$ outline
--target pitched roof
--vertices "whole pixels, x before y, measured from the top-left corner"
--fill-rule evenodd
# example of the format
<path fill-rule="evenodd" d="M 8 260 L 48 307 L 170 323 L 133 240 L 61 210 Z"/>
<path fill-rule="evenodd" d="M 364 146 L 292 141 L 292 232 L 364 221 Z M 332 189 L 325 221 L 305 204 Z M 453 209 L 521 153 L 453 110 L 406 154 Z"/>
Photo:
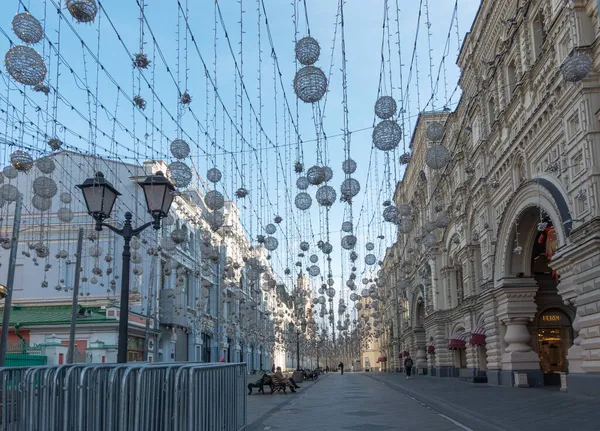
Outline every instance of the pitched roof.
<path fill-rule="evenodd" d="M 10 325 L 30 326 L 33 325 L 53 325 L 70 324 L 72 308 L 69 304 L 59 306 L 13 306 L 10 315 Z M 87 312 L 85 316 L 78 315 L 77 322 L 81 324 L 86 323 L 117 322 L 113 319 L 107 319 L 105 312 L 98 307 L 84 308 Z M 0 310 L 0 317 L 1 319 L 5 310 Z"/>

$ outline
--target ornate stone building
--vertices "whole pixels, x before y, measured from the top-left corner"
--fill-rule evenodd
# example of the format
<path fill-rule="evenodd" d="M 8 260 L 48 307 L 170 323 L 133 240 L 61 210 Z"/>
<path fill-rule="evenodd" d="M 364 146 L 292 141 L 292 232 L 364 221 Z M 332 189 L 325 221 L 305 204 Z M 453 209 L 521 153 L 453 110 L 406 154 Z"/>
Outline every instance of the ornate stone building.
<path fill-rule="evenodd" d="M 448 376 L 503 385 L 527 386 L 561 385 L 570 392 L 589 394 L 600 392 L 600 255 L 600 215 L 598 207 L 600 152 L 600 98 L 598 1 L 568 0 L 483 0 L 473 25 L 464 42 L 458 61 L 461 71 L 462 99 L 454 112 L 422 113 L 412 139 L 412 158 L 393 198 L 401 214 L 411 214 L 401 218 L 397 243 L 388 250 L 384 264 L 386 292 L 393 300 L 386 310 L 386 327 L 382 342 L 391 357 L 408 350 L 420 372 L 442 377 Z M 583 53 L 593 60 L 590 75 L 576 82 L 566 80 L 561 66 L 567 57 Z M 443 169 L 433 170 L 426 161 L 428 148 L 439 143 L 450 151 L 451 160 Z M 435 122 L 445 125 L 441 142 L 431 142 L 428 127 Z"/>

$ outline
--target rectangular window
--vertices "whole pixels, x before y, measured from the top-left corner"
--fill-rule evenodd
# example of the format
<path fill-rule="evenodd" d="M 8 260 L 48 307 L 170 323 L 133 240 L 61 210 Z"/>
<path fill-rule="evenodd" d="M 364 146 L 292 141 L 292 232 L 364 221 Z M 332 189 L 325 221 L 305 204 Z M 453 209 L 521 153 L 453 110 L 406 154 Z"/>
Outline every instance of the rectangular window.
<path fill-rule="evenodd" d="M 571 167 L 572 177 L 574 178 L 580 174 L 583 170 L 585 166 L 584 167 L 584 163 L 582 151 L 577 152 L 571 159 L 571 164 L 570 162 Z"/>
<path fill-rule="evenodd" d="M 515 89 L 517 82 L 517 72 L 515 62 L 514 60 L 509 63 L 507 69 L 508 99 L 510 100 Z"/>
<path fill-rule="evenodd" d="M 577 110 L 568 120 L 567 125 L 567 135 L 569 139 L 572 139 L 580 130 L 579 114 Z"/>
<path fill-rule="evenodd" d="M 533 41 L 534 55 L 534 59 L 537 60 L 542 53 L 542 47 L 544 42 L 546 38 L 544 20 L 542 11 L 539 11 L 534 20 L 532 24 Z"/>

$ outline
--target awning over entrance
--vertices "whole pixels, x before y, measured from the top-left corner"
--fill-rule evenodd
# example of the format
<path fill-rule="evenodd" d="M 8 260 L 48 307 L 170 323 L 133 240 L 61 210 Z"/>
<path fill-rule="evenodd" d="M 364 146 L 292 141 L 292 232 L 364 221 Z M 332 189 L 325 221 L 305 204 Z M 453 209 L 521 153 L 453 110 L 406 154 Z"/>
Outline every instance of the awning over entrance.
<path fill-rule="evenodd" d="M 483 325 L 479 325 L 472 331 L 470 340 L 470 344 L 476 346 L 485 346 L 486 344 L 486 339 L 485 328 Z"/>
<path fill-rule="evenodd" d="M 451 350 L 463 349 L 466 348 L 466 343 L 467 333 L 463 332 L 462 332 L 454 334 L 449 340 L 449 343 L 448 348 Z"/>

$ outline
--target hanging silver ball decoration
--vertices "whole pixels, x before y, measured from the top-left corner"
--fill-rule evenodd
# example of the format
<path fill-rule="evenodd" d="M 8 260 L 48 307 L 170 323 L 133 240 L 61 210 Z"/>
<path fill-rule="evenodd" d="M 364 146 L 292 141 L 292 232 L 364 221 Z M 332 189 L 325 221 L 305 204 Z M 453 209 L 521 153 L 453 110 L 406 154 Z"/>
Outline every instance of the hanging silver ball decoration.
<path fill-rule="evenodd" d="M 5 56 L 5 63 L 7 71 L 14 80 L 22 84 L 27 85 L 34 86 L 42 83 L 46 75 L 47 71 L 44 60 L 40 54 L 32 48 L 27 46 L 17 45 L 9 49 Z"/>
<path fill-rule="evenodd" d="M 437 216 L 434 223 L 435 223 L 436 227 L 441 228 L 446 228 L 450 223 L 450 217 L 447 211 L 441 211 Z"/>
<path fill-rule="evenodd" d="M 45 198 L 51 198 L 55 196 L 58 191 L 58 188 L 54 180 L 49 177 L 41 176 L 36 178 L 33 182 L 33 192 L 38 196 Z"/>
<path fill-rule="evenodd" d="M 24 42 L 28 44 L 34 44 L 40 42 L 44 36 L 44 31 L 39 21 L 28 12 L 25 12 L 16 14 L 12 21 L 12 28 L 17 37 Z"/>
<path fill-rule="evenodd" d="M 312 204 L 312 200 L 311 196 L 307 193 L 303 192 L 296 194 L 295 200 L 295 204 L 298 209 L 302 210 L 306 210 L 310 208 Z"/>
<path fill-rule="evenodd" d="M 102 255 L 103 251 L 101 247 L 95 245 L 90 247 L 89 246 L 88 252 L 90 257 L 99 257 Z"/>
<path fill-rule="evenodd" d="M 564 60 L 560 67 L 560 70 L 564 79 L 568 82 L 576 83 L 585 78 L 592 70 L 593 62 L 590 56 L 581 52 L 575 52 Z"/>
<path fill-rule="evenodd" d="M 64 223 L 68 223 L 72 221 L 74 217 L 74 215 L 70 208 L 62 207 L 57 212 L 57 217 L 60 221 Z"/>
<path fill-rule="evenodd" d="M 345 174 L 351 174 L 355 172 L 357 168 L 357 165 L 355 161 L 351 159 L 346 159 L 342 164 L 342 169 Z"/>
<path fill-rule="evenodd" d="M 342 238 L 341 243 L 342 248 L 347 249 L 345 250 L 350 250 L 354 248 L 357 242 L 357 240 L 356 236 L 352 235 L 347 235 Z"/>
<path fill-rule="evenodd" d="M 55 170 L 56 166 L 54 162 L 51 158 L 47 157 L 43 157 L 43 158 L 38 159 L 36 163 L 35 164 L 38 169 L 39 170 L 44 174 L 50 174 Z"/>
<path fill-rule="evenodd" d="M 325 181 L 325 173 L 322 168 L 323 167 L 317 166 L 316 165 L 308 169 L 307 174 L 307 179 L 309 183 L 310 184 L 315 185 L 319 185 Z"/>
<path fill-rule="evenodd" d="M 413 223 L 411 218 L 409 217 L 400 217 L 400 219 L 398 223 L 398 228 L 400 233 L 407 234 L 413 231 Z"/>
<path fill-rule="evenodd" d="M 397 105 L 395 100 L 390 96 L 382 96 L 376 101 L 375 108 L 375 115 L 381 119 L 386 120 L 392 117 L 396 114 L 397 109 Z"/>
<path fill-rule="evenodd" d="M 180 139 L 176 139 L 171 143 L 170 148 L 171 154 L 177 159 L 183 159 L 187 157 L 190 153 L 190 148 L 186 141 Z"/>
<path fill-rule="evenodd" d="M 320 47 L 317 41 L 313 37 L 308 36 L 301 39 L 296 43 L 295 50 L 296 58 L 301 64 L 306 66 L 314 64 L 318 59 L 320 55 Z"/>
<path fill-rule="evenodd" d="M 352 222 L 348 221 L 344 221 L 341 228 L 343 232 L 352 232 L 353 228 L 353 226 Z"/>
<path fill-rule="evenodd" d="M 428 148 L 426 153 L 425 160 L 428 167 L 434 170 L 444 169 L 450 161 L 450 153 L 448 149 L 440 145 L 433 145 Z"/>
<path fill-rule="evenodd" d="M 322 244 L 321 251 L 325 254 L 331 254 L 332 250 L 333 252 L 333 247 L 330 243 L 326 242 Z"/>
<path fill-rule="evenodd" d="M 142 257 L 140 253 L 134 251 L 134 252 L 131 253 L 131 263 L 135 264 L 139 264 L 142 263 Z"/>
<path fill-rule="evenodd" d="M 398 214 L 403 217 L 408 216 L 410 216 L 412 210 L 410 205 L 408 204 L 400 204 L 397 208 Z"/>
<path fill-rule="evenodd" d="M 70 13 L 73 18 L 80 23 L 85 23 L 92 22 L 95 18 L 98 11 L 98 8 L 95 0 L 66 0 L 66 6 Z"/>
<path fill-rule="evenodd" d="M 424 243 L 425 247 L 430 248 L 435 247 L 435 246 L 437 243 L 437 239 L 435 234 L 433 233 L 428 233 L 423 239 L 423 245 Z"/>
<path fill-rule="evenodd" d="M 329 298 L 333 298 L 335 296 L 336 292 L 335 288 L 331 287 L 327 289 L 327 293 L 326 293 Z"/>
<path fill-rule="evenodd" d="M 330 207 L 335 203 L 336 199 L 336 192 L 334 188 L 330 186 L 326 185 L 319 188 L 316 193 L 316 199 L 319 204 L 323 206 Z"/>
<path fill-rule="evenodd" d="M 399 158 L 399 163 L 402 165 L 408 165 L 410 162 L 412 158 L 412 156 L 409 152 L 402 154 Z"/>
<path fill-rule="evenodd" d="M 305 241 L 304 241 L 300 243 L 300 249 L 303 251 L 308 251 L 310 247 L 309 243 Z"/>
<path fill-rule="evenodd" d="M 386 207 L 383 212 L 383 217 L 384 221 L 392 223 L 397 223 L 398 219 L 398 214 L 397 210 L 395 206 L 391 205 L 391 206 Z"/>
<path fill-rule="evenodd" d="M 18 171 L 11 165 L 7 166 L 3 169 L 3 174 L 5 178 L 12 179 L 17 178 L 18 175 Z"/>
<path fill-rule="evenodd" d="M 9 184 L 3 184 L 0 188 L 0 195 L 4 201 L 8 202 L 8 203 L 16 201 L 18 197 L 19 193 L 19 192 L 16 186 Z"/>
<path fill-rule="evenodd" d="M 429 124 L 426 129 L 425 133 L 428 140 L 437 142 L 442 140 L 444 134 L 445 128 L 443 124 L 439 122 L 435 121 Z"/>
<path fill-rule="evenodd" d="M 190 168 L 185 163 L 178 161 L 171 163 L 168 167 L 168 175 L 176 187 L 181 188 L 186 188 L 191 182 L 192 176 L 192 172 Z"/>
<path fill-rule="evenodd" d="M 373 243 L 369 242 L 365 245 L 365 247 L 367 251 L 371 251 L 374 250 L 375 247 Z"/>
<path fill-rule="evenodd" d="M 205 203 L 208 208 L 213 211 L 216 211 L 224 207 L 224 197 L 218 190 L 212 190 L 205 194 Z"/>
<path fill-rule="evenodd" d="M 341 195 L 342 200 L 348 202 L 360 192 L 360 183 L 356 179 L 352 178 L 346 178 L 342 183 L 340 187 Z"/>
<path fill-rule="evenodd" d="M 313 265 L 309 267 L 308 271 L 310 276 L 316 277 L 317 276 L 320 274 L 320 270 L 319 266 L 315 265 Z"/>
<path fill-rule="evenodd" d="M 294 90 L 298 98 L 307 103 L 314 103 L 319 101 L 323 97 L 327 90 L 327 79 L 325 73 L 320 68 L 313 66 L 305 66 L 297 71 L 294 81 Z"/>
<path fill-rule="evenodd" d="M 10 156 L 10 160 L 12 165 L 17 171 L 24 172 L 28 172 L 33 168 L 34 164 L 32 156 L 28 153 L 22 150 L 15 150 Z"/>
<path fill-rule="evenodd" d="M 402 130 L 396 121 L 389 120 L 383 120 L 374 128 L 372 136 L 373 143 L 377 149 L 384 151 L 388 151 L 392 150 L 398 146 L 402 138 Z"/>
<path fill-rule="evenodd" d="M 217 183 L 221 180 L 222 176 L 221 172 L 218 168 L 214 167 L 210 169 L 209 169 L 207 173 L 207 180 L 213 183 Z"/>
<path fill-rule="evenodd" d="M 326 182 L 330 181 L 333 177 L 333 172 L 331 168 L 327 166 L 323 166 L 322 169 L 325 177 L 324 181 Z"/>
<path fill-rule="evenodd" d="M 272 251 L 276 250 L 278 247 L 278 241 L 275 237 L 269 236 L 265 238 L 265 241 L 264 246 L 267 250 Z"/>
<path fill-rule="evenodd" d="M 187 238 L 186 232 L 182 229 L 174 229 L 171 233 L 171 238 L 175 244 L 181 244 L 185 242 Z"/>
<path fill-rule="evenodd" d="M 297 183 L 296 184 L 298 189 L 303 190 L 304 190 L 308 189 L 309 185 L 310 185 L 307 178 L 302 176 L 297 179 Z"/>
<path fill-rule="evenodd" d="M 34 248 L 35 250 L 36 256 L 39 258 L 45 258 L 49 256 L 50 252 L 49 248 L 45 245 L 42 243 L 37 243 Z"/>
<path fill-rule="evenodd" d="M 209 212 L 205 217 L 210 226 L 211 230 L 216 231 L 223 226 L 224 222 L 224 216 L 222 212 L 218 211 L 212 211 L 214 212 Z"/>
<path fill-rule="evenodd" d="M 62 192 L 64 193 L 61 193 L 59 198 L 62 203 L 68 204 L 72 202 L 72 197 L 71 193 L 67 192 Z"/>
<path fill-rule="evenodd" d="M 311 255 L 309 259 L 311 263 L 317 263 L 318 261 L 318 256 L 314 254 L 312 255 Z"/>
<path fill-rule="evenodd" d="M 48 146 L 54 151 L 59 151 L 62 146 L 62 142 L 60 139 L 56 138 L 52 138 L 48 140 Z"/>
<path fill-rule="evenodd" d="M 52 200 L 50 198 L 46 198 L 36 195 L 32 197 L 32 206 L 36 209 L 42 212 L 48 211 L 51 208 L 52 204 Z"/>
<path fill-rule="evenodd" d="M 270 223 L 265 226 L 265 232 L 269 235 L 271 235 L 275 233 L 276 231 L 276 226 L 273 224 Z"/>
<path fill-rule="evenodd" d="M 370 266 L 375 264 L 377 259 L 376 260 L 376 256 L 372 254 L 367 254 L 365 257 L 365 263 Z"/>

